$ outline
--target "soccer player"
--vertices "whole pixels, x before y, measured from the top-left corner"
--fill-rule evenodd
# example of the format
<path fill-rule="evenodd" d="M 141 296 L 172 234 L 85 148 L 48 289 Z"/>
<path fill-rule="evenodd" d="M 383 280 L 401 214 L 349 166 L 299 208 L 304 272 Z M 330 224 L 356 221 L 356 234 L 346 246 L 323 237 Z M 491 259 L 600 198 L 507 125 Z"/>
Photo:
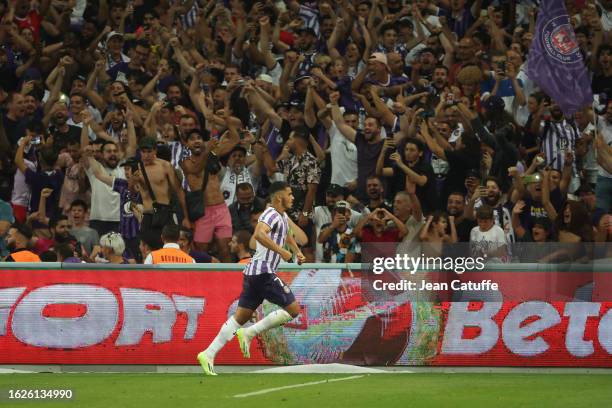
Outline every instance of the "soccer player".
<path fill-rule="evenodd" d="M 297 245 L 292 235 L 288 233 L 289 223 L 286 211 L 292 207 L 294 198 L 290 186 L 284 182 L 275 182 L 270 187 L 271 205 L 259 217 L 254 234 L 257 243 L 256 252 L 243 271 L 243 288 L 235 314 L 224 323 L 218 334 L 206 350 L 199 353 L 197 358 L 206 375 L 217 375 L 214 371 L 214 358 L 221 348 L 236 335 L 242 352 L 245 358 L 250 358 L 250 343 L 255 336 L 269 329 L 283 325 L 298 316 L 300 309 L 299 305 L 290 289 L 275 273 L 281 259 L 288 261 L 293 257 L 292 253 L 284 248 L 285 243 L 293 250 L 299 265 L 306 259 Z M 248 328 L 241 328 L 251 317 L 256 309 L 265 299 L 281 307 L 269 314 L 263 319 Z"/>

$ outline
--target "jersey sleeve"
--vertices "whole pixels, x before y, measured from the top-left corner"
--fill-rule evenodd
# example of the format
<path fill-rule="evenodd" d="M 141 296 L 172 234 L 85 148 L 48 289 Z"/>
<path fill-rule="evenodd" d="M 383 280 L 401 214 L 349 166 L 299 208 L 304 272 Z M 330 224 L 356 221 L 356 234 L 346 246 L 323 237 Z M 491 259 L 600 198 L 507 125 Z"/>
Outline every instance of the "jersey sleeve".
<path fill-rule="evenodd" d="M 274 228 L 276 222 L 278 222 L 279 216 L 279 214 L 271 208 L 270 208 L 265 211 L 261 215 L 258 220 L 258 222 L 261 222 L 265 224 L 270 228 Z"/>

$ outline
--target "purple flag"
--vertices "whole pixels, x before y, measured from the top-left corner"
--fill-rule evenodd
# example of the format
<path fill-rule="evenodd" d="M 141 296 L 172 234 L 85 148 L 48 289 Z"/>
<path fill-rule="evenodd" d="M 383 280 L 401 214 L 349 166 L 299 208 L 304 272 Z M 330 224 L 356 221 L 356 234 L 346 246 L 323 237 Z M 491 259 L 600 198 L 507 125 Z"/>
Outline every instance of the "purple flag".
<path fill-rule="evenodd" d="M 534 36 L 528 56 L 528 77 L 532 80 L 559 105 L 565 115 L 571 115 L 583 107 L 592 103 L 593 97 L 589 75 L 585 65 L 572 27 L 563 0 L 543 0 L 540 4 Z"/>

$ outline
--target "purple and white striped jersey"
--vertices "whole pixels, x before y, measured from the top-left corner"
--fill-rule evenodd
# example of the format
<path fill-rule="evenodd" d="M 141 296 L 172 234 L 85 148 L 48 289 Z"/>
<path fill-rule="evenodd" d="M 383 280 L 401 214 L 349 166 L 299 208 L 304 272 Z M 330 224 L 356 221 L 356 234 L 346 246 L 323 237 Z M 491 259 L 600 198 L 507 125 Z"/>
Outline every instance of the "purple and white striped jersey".
<path fill-rule="evenodd" d="M 581 136 L 574 122 L 568 121 L 564 119 L 562 122 L 541 121 L 542 139 L 541 151 L 545 154 L 546 162 L 548 164 L 555 160 L 551 167 L 560 171 L 563 169 L 566 151 L 575 152 L 575 143 Z"/>
<path fill-rule="evenodd" d="M 256 275 L 268 273 L 275 273 L 281 259 L 281 255 L 267 248 L 257 241 L 256 251 L 250 262 L 246 266 L 243 272 L 246 275 Z M 287 213 L 281 215 L 275 208 L 269 207 L 259 217 L 258 222 L 263 222 L 271 228 L 270 237 L 279 247 L 283 247 L 287 237 L 289 227 Z"/>

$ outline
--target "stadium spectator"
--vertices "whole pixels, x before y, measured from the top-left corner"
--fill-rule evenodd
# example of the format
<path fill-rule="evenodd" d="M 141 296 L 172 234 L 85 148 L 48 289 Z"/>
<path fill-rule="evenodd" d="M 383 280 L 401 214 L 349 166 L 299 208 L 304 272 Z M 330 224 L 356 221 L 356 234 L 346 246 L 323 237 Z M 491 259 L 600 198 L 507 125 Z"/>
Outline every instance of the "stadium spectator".
<path fill-rule="evenodd" d="M 400 191 L 396 193 L 393 204 L 393 211 L 395 216 L 404 224 L 407 231 L 397 249 L 398 253 L 414 256 L 421 256 L 421 249 L 419 237 L 419 232 L 422 228 L 424 224 L 423 214 L 419 199 L 416 195 L 416 189 L 414 183 L 408 183 L 406 191 Z"/>
<path fill-rule="evenodd" d="M 507 255 L 507 241 L 503 229 L 494 223 L 494 213 L 493 209 L 487 206 L 481 206 L 476 212 L 476 218 L 478 225 L 472 229 L 470 236 L 470 250 L 473 257 L 486 257 L 488 262 L 501 262 Z"/>
<path fill-rule="evenodd" d="M 180 249 L 194 259 L 196 263 L 204 263 L 219 262 L 218 259 L 214 258 L 204 251 L 200 251 L 194 248 L 193 241 L 193 234 L 191 230 L 182 226 L 180 229 L 180 234 L 178 242 Z"/>
<path fill-rule="evenodd" d="M 232 221 L 232 227 L 234 231 L 246 230 L 253 234 L 253 228 L 251 224 L 251 215 L 261 213 L 265 208 L 265 200 L 256 196 L 252 184 L 248 183 L 241 183 L 236 186 L 236 201 L 229 205 L 229 209 Z"/>
<path fill-rule="evenodd" d="M 97 179 L 95 175 L 95 171 L 91 166 L 98 166 L 87 158 L 84 162 L 86 171 L 91 187 L 91 205 L 89 225 L 101 235 L 112 231 L 119 232 L 120 210 L 120 194 L 112 190 L 111 186 Z M 101 163 L 102 169 L 107 175 L 125 179 L 125 173 L 123 167 L 119 166 L 117 144 L 112 141 L 106 141 L 101 144 L 100 150 L 101 152 Z M 85 149 L 88 145 L 82 141 L 88 140 L 88 136 L 81 138 L 82 143 L 81 148 Z"/>
<path fill-rule="evenodd" d="M 379 208 L 383 208 L 390 212 L 391 206 L 387 200 L 385 199 L 384 186 L 382 179 L 378 176 L 372 175 L 367 178 L 366 183 L 366 193 L 368 200 L 364 202 L 366 202 L 366 207 L 369 212 L 372 212 Z"/>
<path fill-rule="evenodd" d="M 241 264 L 248 264 L 251 259 L 252 255 L 249 249 L 249 242 L 251 234 L 250 232 L 243 230 L 239 230 L 234 233 L 229 244 L 230 248 L 230 252 L 233 256 L 235 261 Z"/>
<path fill-rule="evenodd" d="M 475 217 L 466 217 L 465 211 L 466 207 L 466 198 L 464 193 L 460 192 L 452 192 L 448 197 L 446 210 L 449 216 L 453 216 L 457 233 L 458 242 L 469 242 L 471 230 L 477 225 L 473 219 Z"/>
<path fill-rule="evenodd" d="M 514 258 L 540 259 L 534 253 L 511 251 L 513 242 L 608 242 L 612 193 L 612 144 L 611 27 L 607 2 L 565 1 L 576 41 L 569 42 L 583 58 L 574 71 L 553 86 L 533 48 L 541 44 L 538 1 L 506 2 L 419 0 L 411 6 L 398 1 L 307 2 L 279 1 L 262 6 L 251 2 L 195 2 L 188 11 L 178 2 L 99 3 L 79 0 L 71 12 L 62 1 L 18 1 L 0 5 L 4 15 L 0 30 L 0 197 L 12 206 L 0 211 L 0 250 L 15 239 L 6 229 L 14 222 L 33 231 L 28 244 L 47 259 L 69 259 L 64 243 L 78 239 L 77 258 L 93 262 L 89 254 L 107 232 L 118 232 L 126 246 L 126 258 L 139 262 L 163 246 L 159 234 L 166 223 L 182 224 L 180 247 L 199 262 L 232 261 L 229 243 L 234 236 L 249 234 L 269 199 L 269 185 L 283 177 L 293 188 L 292 233 L 315 253 L 304 250 L 309 259 L 324 260 L 323 243 L 319 242 L 322 226 L 335 220 L 331 215 L 338 200 L 349 202 L 351 212 L 341 227 L 353 231 L 355 260 L 368 242 L 402 243 L 396 251 L 420 255 L 421 241 L 447 239 L 440 224 L 422 231 L 424 220 L 440 210 L 455 228 L 458 242 L 471 242 L 475 251 L 502 256 L 501 243 Z M 483 208 L 493 209 L 492 221 L 506 233 L 503 242 L 490 225 Z M 582 251 L 564 259 L 576 259 L 595 254 Z M 592 229 L 578 228 L 576 220 Z"/>
<path fill-rule="evenodd" d="M 349 227 L 349 222 L 351 218 L 352 212 L 350 205 L 347 201 L 340 200 L 336 202 L 332 214 L 332 222 L 322 226 L 318 238 L 318 243 L 322 244 L 323 248 L 323 261 L 333 263 L 354 262 L 357 251 L 357 241 L 353 234 L 353 229 Z"/>
<path fill-rule="evenodd" d="M 332 183 L 326 191 L 325 205 L 315 207 L 313 214 L 313 223 L 315 231 L 315 236 L 319 237 L 321 230 L 323 226 L 332 222 L 332 214 L 337 202 L 345 200 L 345 190 L 342 186 Z M 350 208 L 351 215 L 347 221 L 349 228 L 355 228 L 362 214 Z M 316 262 L 321 262 L 323 258 L 323 245 L 317 241 L 315 251 L 315 258 Z"/>
<path fill-rule="evenodd" d="M 68 243 L 61 243 L 63 244 L 58 244 L 54 246 L 54 251 L 58 257 L 54 261 L 65 263 L 82 263 L 84 262 L 75 254 L 74 247 Z M 45 260 L 44 262 L 49 262 Z"/>
<path fill-rule="evenodd" d="M 5 262 L 41 262 L 40 257 L 28 249 L 31 245 L 32 231 L 24 225 L 16 225 L 9 228 L 6 240 L 8 249 L 11 252 L 9 256 L 4 259 Z"/>
<path fill-rule="evenodd" d="M 180 229 L 177 225 L 171 224 L 163 227 L 161 235 L 163 246 L 161 249 L 154 250 L 149 253 L 144 260 L 144 264 L 157 264 L 180 263 L 195 263 L 194 258 L 182 251 L 178 242 L 180 238 Z"/>
<path fill-rule="evenodd" d="M 98 244 L 99 240 L 98 232 L 86 225 L 87 211 L 88 210 L 87 205 L 83 200 L 76 200 L 71 203 L 69 212 L 71 225 L 70 233 L 77 239 L 87 253 L 91 253 L 94 246 Z"/>
<path fill-rule="evenodd" d="M 102 236 L 99 241 L 99 246 L 97 246 L 91 254 L 91 258 L 97 262 L 113 264 L 126 264 L 131 263 L 124 256 L 126 246 L 120 234 L 116 232 L 111 232 Z"/>
<path fill-rule="evenodd" d="M 457 242 L 457 235 L 453 216 L 448 216 L 444 213 L 440 212 L 436 212 L 432 215 L 428 216 L 427 221 L 421 230 L 420 235 L 421 242 L 423 243 L 423 251 L 424 255 L 429 256 L 440 257 L 443 253 L 443 245 Z"/>

